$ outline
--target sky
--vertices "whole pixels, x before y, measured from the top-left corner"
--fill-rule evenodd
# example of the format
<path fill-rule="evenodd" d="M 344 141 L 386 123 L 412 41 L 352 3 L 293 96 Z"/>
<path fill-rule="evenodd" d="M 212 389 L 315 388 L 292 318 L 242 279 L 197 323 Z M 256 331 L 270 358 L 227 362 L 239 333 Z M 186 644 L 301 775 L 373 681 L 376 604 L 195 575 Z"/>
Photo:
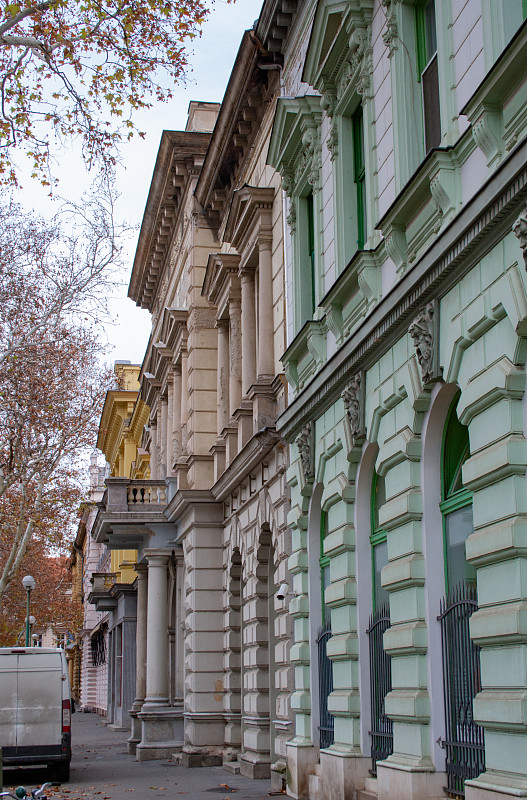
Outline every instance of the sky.
<path fill-rule="evenodd" d="M 146 133 L 145 139 L 136 138 L 121 147 L 122 166 L 117 168 L 116 189 L 120 196 L 117 207 L 117 217 L 136 227 L 141 223 L 161 135 L 163 130 L 184 130 L 190 100 L 221 102 L 244 30 L 252 27 L 261 10 L 262 0 L 237 0 L 233 3 L 215 0 L 214 7 L 203 27 L 201 37 L 191 45 L 190 66 L 186 84 L 174 87 L 172 100 L 164 104 L 157 104 L 150 110 L 134 117 L 137 127 Z M 137 239 L 138 232 L 131 240 L 127 259 L 129 263 L 121 278 L 123 284 L 110 304 L 114 323 L 106 328 L 106 335 L 109 341 L 108 361 L 125 360 L 140 364 L 144 355 L 150 331 L 150 314 L 145 310 L 138 309 L 126 296 Z M 79 155 L 73 150 L 63 152 L 57 174 L 60 181 L 57 194 L 73 199 L 80 197 L 90 183 Z M 47 192 L 37 182 L 27 178 L 24 182 L 24 197 L 18 199 L 44 215 L 50 214 L 51 202 Z"/>

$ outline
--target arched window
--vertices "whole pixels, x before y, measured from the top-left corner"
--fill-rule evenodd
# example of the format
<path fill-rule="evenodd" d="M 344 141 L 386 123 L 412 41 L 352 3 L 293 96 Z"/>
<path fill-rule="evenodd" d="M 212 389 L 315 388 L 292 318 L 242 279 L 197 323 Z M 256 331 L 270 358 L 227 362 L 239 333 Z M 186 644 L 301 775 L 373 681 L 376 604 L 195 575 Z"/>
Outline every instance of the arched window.
<path fill-rule="evenodd" d="M 445 766 L 448 792 L 452 797 L 463 797 L 465 780 L 477 777 L 485 769 L 484 737 L 483 730 L 474 720 L 473 701 L 481 686 L 481 675 L 479 651 L 470 638 L 470 618 L 477 606 L 475 569 L 466 561 L 465 542 L 473 530 L 472 495 L 462 484 L 462 467 L 470 455 L 468 428 L 459 421 L 456 411 L 458 397 L 450 408 L 446 423 L 441 462 L 441 508 L 443 519 L 446 594 L 440 606 L 440 616 L 443 663 L 443 682 L 445 706 L 445 738 L 443 742 L 446 752 Z"/>
<path fill-rule="evenodd" d="M 371 529 L 370 536 L 372 567 L 372 603 L 373 609 L 368 630 L 370 665 L 371 740 L 372 774 L 376 775 L 376 762 L 386 758 L 393 752 L 393 722 L 385 715 L 385 698 L 392 688 L 390 658 L 384 650 L 383 643 L 384 634 L 390 626 L 389 603 L 388 593 L 381 583 L 381 571 L 388 562 L 387 535 L 380 525 L 379 510 L 386 501 L 385 483 L 384 478 L 375 472 L 372 483 L 371 508 Z"/>
<path fill-rule="evenodd" d="M 447 591 L 464 582 L 475 583 L 475 569 L 467 563 L 465 555 L 465 544 L 467 537 L 473 532 L 472 493 L 464 488 L 462 481 L 462 466 L 470 455 L 468 428 L 459 422 L 456 411 L 457 399 L 450 409 L 444 436 L 442 458 L 442 495 L 441 509 L 443 517 L 443 523 L 445 558 L 445 580 Z"/>

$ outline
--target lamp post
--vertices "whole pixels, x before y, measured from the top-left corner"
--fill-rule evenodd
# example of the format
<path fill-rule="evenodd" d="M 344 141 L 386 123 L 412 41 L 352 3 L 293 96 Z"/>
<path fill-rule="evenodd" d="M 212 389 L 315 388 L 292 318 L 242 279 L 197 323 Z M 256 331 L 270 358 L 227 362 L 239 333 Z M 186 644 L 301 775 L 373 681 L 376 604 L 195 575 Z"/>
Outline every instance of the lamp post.
<path fill-rule="evenodd" d="M 27 595 L 26 618 L 26 637 L 25 646 L 28 647 L 29 645 L 30 629 L 30 599 L 31 591 L 35 588 L 36 584 L 35 580 L 31 575 L 27 575 L 22 579 L 22 583 L 26 591 Z"/>

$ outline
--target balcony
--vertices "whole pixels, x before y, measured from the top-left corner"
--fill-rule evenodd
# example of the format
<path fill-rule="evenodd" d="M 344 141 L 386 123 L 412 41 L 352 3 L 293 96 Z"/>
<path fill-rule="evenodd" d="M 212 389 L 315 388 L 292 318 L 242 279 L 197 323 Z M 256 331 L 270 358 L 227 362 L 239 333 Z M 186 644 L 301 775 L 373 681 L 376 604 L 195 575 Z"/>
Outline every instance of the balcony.
<path fill-rule="evenodd" d="M 96 542 L 106 544 L 109 549 L 138 549 L 151 545 L 151 540 L 157 533 L 166 532 L 167 520 L 164 513 L 167 503 L 167 487 L 164 480 L 131 480 L 127 478 L 106 478 L 107 488 L 102 500 L 94 524 L 92 534 Z"/>
<path fill-rule="evenodd" d="M 112 610 L 116 607 L 117 603 L 116 599 L 110 596 L 110 592 L 115 583 L 116 577 L 116 573 L 93 573 L 90 579 L 92 585 L 92 589 L 88 595 L 88 602 L 96 606 L 97 611 L 108 611 Z"/>

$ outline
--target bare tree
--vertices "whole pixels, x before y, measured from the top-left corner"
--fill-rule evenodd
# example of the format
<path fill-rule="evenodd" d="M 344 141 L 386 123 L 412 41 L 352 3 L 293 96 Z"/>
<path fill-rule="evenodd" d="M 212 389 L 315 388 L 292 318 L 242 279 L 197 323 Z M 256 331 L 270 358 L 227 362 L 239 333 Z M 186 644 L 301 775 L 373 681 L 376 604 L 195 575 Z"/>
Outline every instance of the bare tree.
<path fill-rule="evenodd" d="M 0 598 L 17 573 L 30 541 L 37 531 L 50 495 L 57 492 L 59 486 L 72 487 L 78 480 L 78 464 L 85 450 L 93 444 L 99 415 L 110 376 L 100 363 L 101 347 L 98 324 L 101 307 L 99 296 L 107 294 L 111 280 L 111 269 L 118 261 L 118 250 L 111 215 L 100 202 L 93 216 L 86 208 L 81 211 L 66 206 L 64 215 L 49 223 L 26 213 L 11 201 L 0 209 L 0 306 L 4 309 L 0 319 L 0 568 Z"/>

